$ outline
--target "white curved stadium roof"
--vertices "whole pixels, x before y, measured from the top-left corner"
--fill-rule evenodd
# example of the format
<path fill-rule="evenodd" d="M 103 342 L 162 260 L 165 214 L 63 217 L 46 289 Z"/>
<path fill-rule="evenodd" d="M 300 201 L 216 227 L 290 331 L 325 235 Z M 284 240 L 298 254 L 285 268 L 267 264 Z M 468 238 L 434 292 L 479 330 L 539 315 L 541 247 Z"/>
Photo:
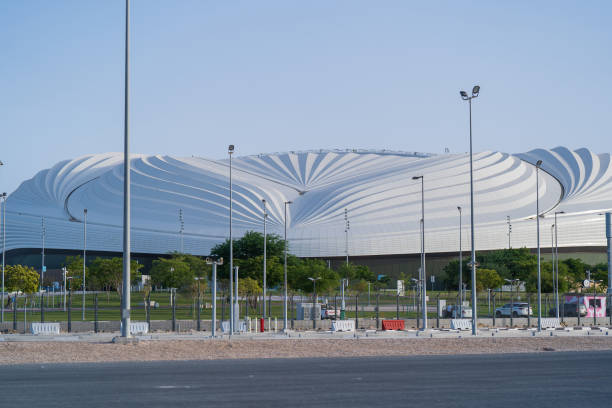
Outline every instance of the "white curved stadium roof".
<path fill-rule="evenodd" d="M 384 151 L 320 151 L 266 154 L 233 158 L 233 234 L 238 238 L 247 230 L 262 231 L 262 198 L 268 202 L 269 231 L 283 235 L 284 201 L 292 201 L 287 216 L 290 250 L 298 256 L 326 257 L 346 255 L 344 212 L 347 208 L 350 222 L 349 251 L 351 255 L 414 254 L 420 251 L 421 183 L 412 176 L 424 175 L 426 252 L 455 252 L 459 247 L 458 206 L 462 207 L 463 249 L 469 249 L 469 154 L 434 155 Z M 536 207 L 536 160 L 543 160 L 538 194 L 541 212 L 545 215 L 541 228 L 542 246 L 549 246 L 552 213 L 565 211 L 558 216 L 559 245 L 568 247 L 605 246 L 604 211 L 612 210 L 612 168 L 609 154 L 595 154 L 586 149 L 574 151 L 560 147 L 550 150 L 539 149 L 521 154 L 482 152 L 474 155 L 475 223 L 476 250 L 496 249 L 508 246 L 507 215 L 512 223 L 511 246 L 536 247 L 535 219 Z M 46 227 L 45 248 L 83 249 L 83 209 L 88 208 L 88 250 L 121 252 L 122 248 L 123 155 L 119 153 L 90 155 L 62 162 L 22 183 L 7 201 L 7 249 L 41 247 L 42 216 Z M 184 252 L 207 255 L 211 247 L 229 236 L 229 161 L 199 158 L 133 155 L 132 162 L 132 251 L 139 253 L 165 253 L 180 249 L 179 210 L 184 216 Z"/>

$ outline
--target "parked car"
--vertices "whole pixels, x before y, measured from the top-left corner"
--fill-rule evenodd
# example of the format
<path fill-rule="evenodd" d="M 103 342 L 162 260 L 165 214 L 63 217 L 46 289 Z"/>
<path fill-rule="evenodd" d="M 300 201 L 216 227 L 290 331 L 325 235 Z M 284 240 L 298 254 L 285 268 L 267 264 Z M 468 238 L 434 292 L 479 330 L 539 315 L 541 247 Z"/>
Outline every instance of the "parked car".
<path fill-rule="evenodd" d="M 447 305 L 442 312 L 442 318 L 452 318 L 454 319 L 459 318 L 459 305 Z M 464 306 L 461 311 L 461 318 L 472 318 L 472 308 Z"/>
<path fill-rule="evenodd" d="M 525 317 L 533 315 L 533 310 L 530 308 L 528 303 L 509 303 L 500 307 L 495 310 L 495 316 L 498 317 L 504 317 L 504 316 L 508 317 L 512 316 L 513 317 Z"/>
<path fill-rule="evenodd" d="M 564 317 L 577 317 L 576 307 L 576 303 L 566 303 L 561 306 L 560 312 L 560 316 L 563 312 Z M 580 316 L 583 317 L 587 315 L 587 307 L 582 302 L 580 305 Z M 549 309 L 549 316 L 556 317 L 556 307 L 552 307 L 554 308 Z"/>
<path fill-rule="evenodd" d="M 330 306 L 326 304 L 322 304 L 324 305 L 321 305 L 321 319 L 325 319 L 336 320 L 336 311 L 333 306 Z M 339 313 L 341 311 L 338 311 L 338 315 Z"/>

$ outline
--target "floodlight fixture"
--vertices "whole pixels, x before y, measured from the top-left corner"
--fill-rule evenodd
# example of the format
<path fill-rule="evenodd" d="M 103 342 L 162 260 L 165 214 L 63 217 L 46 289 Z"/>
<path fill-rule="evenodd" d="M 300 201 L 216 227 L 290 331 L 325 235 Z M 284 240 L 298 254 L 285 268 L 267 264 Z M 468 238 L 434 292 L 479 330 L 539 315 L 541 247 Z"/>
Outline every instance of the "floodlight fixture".
<path fill-rule="evenodd" d="M 477 97 L 479 93 L 480 88 L 481 87 L 477 85 L 473 87 L 472 93 L 472 97 Z"/>

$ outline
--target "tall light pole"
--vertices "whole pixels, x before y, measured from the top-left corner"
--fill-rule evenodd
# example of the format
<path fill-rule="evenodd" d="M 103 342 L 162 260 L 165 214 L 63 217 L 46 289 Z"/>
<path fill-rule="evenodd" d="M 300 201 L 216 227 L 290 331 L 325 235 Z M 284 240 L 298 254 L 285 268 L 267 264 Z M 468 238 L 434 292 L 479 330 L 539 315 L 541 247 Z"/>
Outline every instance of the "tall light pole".
<path fill-rule="evenodd" d="M 42 217 L 41 218 L 41 239 L 42 243 L 41 262 L 41 274 L 40 285 L 39 285 L 41 292 L 43 287 L 44 273 L 46 268 L 45 263 L 45 245 L 46 231 L 45 220 L 44 216 Z"/>
<path fill-rule="evenodd" d="M 121 336 L 125 338 L 131 337 L 130 328 L 130 273 L 131 259 L 130 230 L 131 226 L 130 203 L 130 167 L 129 144 L 129 35 L 130 1 L 126 0 L 125 23 L 125 56 L 124 89 L 124 170 L 123 235 L 123 288 L 121 322 L 122 320 L 121 332 Z"/>
<path fill-rule="evenodd" d="M 288 311 L 287 304 L 288 291 L 287 286 L 287 252 L 288 248 L 287 233 L 287 209 L 288 205 L 292 204 L 292 201 L 285 201 L 284 204 L 284 300 L 283 298 L 284 305 L 283 318 L 284 322 L 283 331 L 287 332 L 288 329 L 287 318 Z"/>
<path fill-rule="evenodd" d="M 462 318 L 463 316 L 462 312 L 463 298 L 463 290 L 462 267 L 462 209 L 459 205 L 457 208 L 459 213 L 459 284 L 458 288 L 459 292 L 459 317 Z"/>
<path fill-rule="evenodd" d="M 542 160 L 538 160 L 536 163 L 536 214 L 537 236 L 537 273 L 538 305 L 538 332 L 542 331 L 541 330 L 541 264 L 540 241 L 540 223 L 539 200 L 539 170 L 542 164 Z"/>
<path fill-rule="evenodd" d="M 234 298 L 233 293 L 233 249 L 232 226 L 233 205 L 232 178 L 232 156 L 234 152 L 234 145 L 230 144 L 228 148 L 229 160 L 229 240 L 230 254 L 229 275 L 230 309 L 230 337 L 234 330 L 234 309 L 233 302 Z"/>
<path fill-rule="evenodd" d="M 422 330 L 427 330 L 427 311 L 426 288 L 426 273 L 425 250 L 425 235 L 424 212 L 424 175 L 411 177 L 414 180 L 421 180 L 421 268 L 422 290 L 422 313 L 423 325 Z"/>
<path fill-rule="evenodd" d="M 554 281 L 555 289 L 556 316 L 557 319 L 559 319 L 559 270 L 558 265 L 559 261 L 558 254 L 558 226 L 557 215 L 566 213 L 563 211 L 558 211 L 554 213 L 555 243 L 555 261 L 553 265 L 555 272 L 555 283 Z"/>
<path fill-rule="evenodd" d="M 87 214 L 88 210 L 86 208 L 83 210 L 84 214 L 84 218 L 83 241 L 84 242 L 83 249 L 83 268 L 82 291 L 83 289 L 82 298 L 82 320 L 85 321 L 85 305 L 86 299 L 85 295 L 86 285 L 86 259 L 87 237 Z"/>
<path fill-rule="evenodd" d="M 4 304 L 5 282 L 5 258 L 6 236 L 5 230 L 6 226 L 6 206 L 7 194 L 5 191 L 0 197 L 2 200 L 2 261 L 2 296 L 1 303 L 2 301 L 1 312 L 1 322 L 4 322 Z M 2 163 L 0 160 L 0 166 Z"/>
<path fill-rule="evenodd" d="M 608 287 L 607 291 L 608 295 L 612 295 L 612 213 L 608 212 L 605 215 L 606 230 L 607 250 L 608 274 Z"/>
<path fill-rule="evenodd" d="M 313 305 L 316 304 L 317 300 L 316 291 L 316 281 L 321 279 L 321 277 L 315 277 L 317 278 L 312 277 L 308 277 L 309 280 L 313 282 Z"/>
<path fill-rule="evenodd" d="M 239 299 L 239 266 L 234 266 L 235 274 L 235 303 L 234 308 L 235 306 L 234 316 L 236 320 L 237 323 L 240 318 Z"/>
<path fill-rule="evenodd" d="M 223 258 L 214 259 L 210 258 L 206 258 L 206 263 L 212 265 L 212 306 L 211 329 L 211 336 L 214 338 L 216 334 L 216 308 L 217 286 L 217 265 L 223 265 Z"/>
<path fill-rule="evenodd" d="M 472 137 L 472 99 L 479 96 L 480 87 L 476 84 L 473 88 L 471 97 L 464 91 L 460 91 L 460 94 L 463 100 L 467 100 L 469 104 L 469 121 L 470 135 L 469 139 L 470 149 L 470 206 L 471 210 L 470 214 L 471 232 L 471 258 L 470 265 L 472 269 L 472 334 L 477 335 L 477 324 L 476 291 L 476 267 L 477 267 L 475 255 L 474 228 L 474 199 L 473 176 L 473 160 Z"/>
<path fill-rule="evenodd" d="M 344 211 L 345 229 L 345 243 L 346 263 L 347 268 L 349 264 L 349 238 L 350 222 L 348 218 L 348 210 L 346 207 Z M 347 272 L 348 274 L 348 269 Z"/>
<path fill-rule="evenodd" d="M 184 253 L 184 225 L 183 210 L 179 208 L 179 219 L 180 231 L 179 229 L 180 235 L 180 254 Z"/>
<path fill-rule="evenodd" d="M 263 246 L 263 315 L 264 321 L 266 318 L 266 302 L 267 280 L 267 237 L 266 220 L 268 216 L 267 211 L 266 204 L 266 200 L 262 198 L 263 214 L 263 241 L 264 239 Z"/>
<path fill-rule="evenodd" d="M 511 249 L 511 238 L 512 226 L 510 216 L 507 216 L 508 234 L 508 249 Z"/>

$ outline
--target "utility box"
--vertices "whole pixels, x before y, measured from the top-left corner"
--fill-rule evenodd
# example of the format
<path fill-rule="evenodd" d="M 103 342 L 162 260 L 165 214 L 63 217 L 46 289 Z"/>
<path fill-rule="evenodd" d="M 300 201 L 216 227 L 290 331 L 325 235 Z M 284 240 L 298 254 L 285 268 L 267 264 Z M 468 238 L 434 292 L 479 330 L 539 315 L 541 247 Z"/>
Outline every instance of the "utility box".
<path fill-rule="evenodd" d="M 438 303 L 437 308 L 438 317 L 444 317 L 444 314 L 443 314 L 446 307 L 446 299 L 438 299 Z"/>
<path fill-rule="evenodd" d="M 297 303 L 297 320 L 321 320 L 321 304 L 316 302 L 313 306 L 313 303 Z"/>

